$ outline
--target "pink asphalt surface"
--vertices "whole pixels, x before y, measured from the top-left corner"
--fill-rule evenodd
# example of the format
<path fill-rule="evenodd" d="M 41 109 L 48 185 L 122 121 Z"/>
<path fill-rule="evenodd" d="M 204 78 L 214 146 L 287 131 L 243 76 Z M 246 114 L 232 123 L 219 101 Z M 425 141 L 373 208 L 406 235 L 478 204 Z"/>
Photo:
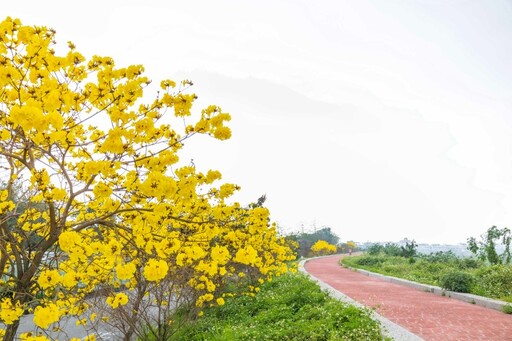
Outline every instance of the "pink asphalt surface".
<path fill-rule="evenodd" d="M 337 263 L 342 256 L 335 255 L 327 257 L 314 259 L 305 263 L 305 270 L 318 279 L 362 304 L 375 309 L 379 314 L 426 340 L 489 341 L 501 341 L 512 340 L 512 316 L 495 310 L 485 308 L 460 301 L 370 277 L 342 267 Z"/>

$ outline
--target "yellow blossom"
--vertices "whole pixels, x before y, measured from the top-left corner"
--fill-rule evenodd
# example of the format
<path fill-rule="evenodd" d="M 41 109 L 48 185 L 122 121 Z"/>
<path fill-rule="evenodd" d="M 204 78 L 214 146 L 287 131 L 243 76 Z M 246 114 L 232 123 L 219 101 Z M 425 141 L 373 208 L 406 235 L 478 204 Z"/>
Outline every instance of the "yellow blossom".
<path fill-rule="evenodd" d="M 9 236 L 0 240 L 0 248 L 7 259 L 1 273 L 27 274 L 15 282 L 10 280 L 0 281 L 0 289 L 9 292 L 16 284 L 19 297 L 39 297 L 43 289 L 46 299 L 19 304 L 4 297 L 1 302 L 0 319 L 6 324 L 13 323 L 35 303 L 33 322 L 40 328 L 49 328 L 66 315 L 83 316 L 90 307 L 83 300 L 100 287 L 113 293 L 106 298 L 108 309 L 117 309 L 126 304 L 134 291 L 157 286 L 163 297 L 176 297 L 176 293 L 187 291 L 199 307 L 224 304 L 222 290 L 231 278 L 247 276 L 253 281 L 261 281 L 288 271 L 287 262 L 295 257 L 284 240 L 278 236 L 277 227 L 269 224 L 270 216 L 266 208 L 232 202 L 230 197 L 241 188 L 234 184 L 215 184 L 222 179 L 221 172 L 178 163 L 183 148 L 194 135 L 203 134 L 222 140 L 231 137 L 231 129 L 225 125 L 232 117 L 215 104 L 194 112 L 196 96 L 187 89 L 194 84 L 186 80 L 178 84 L 169 80 L 161 81 L 161 91 L 150 99 L 143 91 L 151 81 L 145 75 L 142 65 L 117 66 L 112 57 L 94 56 L 86 59 L 71 42 L 66 53 L 57 47 L 55 31 L 49 28 L 22 24 L 18 19 L 6 18 L 0 24 L 3 39 L 0 43 L 0 102 L 4 108 L 0 112 L 0 159 L 5 158 L 6 188 L 16 187 L 15 178 L 24 176 L 28 181 L 20 183 L 30 196 L 23 213 L 13 219 Z M 10 215 L 16 207 L 8 190 L 0 190 L 0 215 Z M 144 319 L 144 310 L 124 310 L 135 319 Z M 239 282 L 247 294 L 254 294 L 258 288 L 250 289 L 246 280 Z M 172 302 L 152 296 L 156 304 L 167 306 Z M 49 255 L 48 250 L 54 253 L 51 258 L 35 264 L 41 255 Z M 34 237 L 33 246 L 25 247 L 28 233 Z M 21 330 L 16 334 L 26 338 L 38 338 Z M 162 316 L 160 323 L 167 323 L 169 316 Z M 27 269 L 37 269 L 32 277 Z M 83 340 L 93 341 L 95 336 L 91 335 Z"/>
<path fill-rule="evenodd" d="M 257 252 L 251 245 L 247 245 L 246 247 L 237 251 L 236 255 L 234 260 L 239 263 L 248 265 L 252 264 L 252 265 L 256 263 L 257 257 Z"/>
<path fill-rule="evenodd" d="M 124 293 L 118 293 L 113 297 L 109 297 L 106 299 L 106 303 L 112 307 L 114 309 L 119 307 L 128 303 L 128 296 Z"/>
<path fill-rule="evenodd" d="M 61 277 L 58 271 L 56 270 L 46 270 L 42 271 L 38 279 L 38 283 L 41 288 L 44 289 L 51 287 L 53 287 L 59 283 Z"/>
<path fill-rule="evenodd" d="M 166 276 L 169 269 L 168 264 L 163 260 L 150 259 L 146 265 L 144 267 L 144 271 L 143 273 L 145 278 L 149 281 L 159 281 L 165 277 Z"/>
<path fill-rule="evenodd" d="M 57 322 L 62 314 L 56 304 L 51 303 L 46 306 L 37 306 L 34 311 L 34 315 L 33 320 L 36 325 L 41 328 L 45 329 L 49 327 L 53 323 Z"/>
<path fill-rule="evenodd" d="M 52 340 L 48 338 L 45 336 L 41 335 L 35 336 L 31 334 L 33 333 L 22 333 L 20 336 L 20 340 L 23 341 L 48 341 Z"/>
<path fill-rule="evenodd" d="M 121 280 L 128 280 L 132 278 L 136 269 L 136 267 L 134 263 L 126 263 L 124 264 L 120 264 L 116 266 L 116 273 L 117 277 Z"/>
<path fill-rule="evenodd" d="M 19 319 L 23 314 L 23 310 L 19 303 L 13 304 L 10 298 L 4 298 L 0 303 L 0 318 L 5 324 L 10 325 Z"/>

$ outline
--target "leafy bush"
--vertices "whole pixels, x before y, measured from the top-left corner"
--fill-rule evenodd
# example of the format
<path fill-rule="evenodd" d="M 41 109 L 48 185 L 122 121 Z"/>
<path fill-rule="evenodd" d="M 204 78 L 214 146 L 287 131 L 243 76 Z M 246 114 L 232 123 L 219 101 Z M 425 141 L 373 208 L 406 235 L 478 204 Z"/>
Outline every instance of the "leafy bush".
<path fill-rule="evenodd" d="M 261 290 L 255 297 L 241 296 L 226 300 L 225 305 L 206 309 L 203 316 L 173 336 L 173 340 L 320 340 L 382 340 L 379 323 L 370 318 L 370 311 L 354 307 L 331 298 L 314 283 L 303 275 L 295 274 L 288 274 L 276 278 L 271 282 L 262 285 Z"/>
<path fill-rule="evenodd" d="M 407 241 L 405 245 L 400 247 L 400 256 L 413 259 L 412 258 L 417 254 L 417 244 L 413 239 L 411 242 Z"/>
<path fill-rule="evenodd" d="M 478 272 L 478 280 L 477 284 L 486 292 L 489 293 L 489 296 L 495 298 L 500 298 L 508 296 L 512 296 L 512 265 L 495 265 L 488 267 L 484 268 Z"/>
<path fill-rule="evenodd" d="M 385 261 L 381 258 L 373 257 L 364 257 L 356 259 L 356 263 L 359 265 L 366 266 L 373 266 L 382 264 L 383 261 Z"/>
<path fill-rule="evenodd" d="M 440 286 L 445 289 L 452 291 L 466 293 L 470 292 L 471 287 L 474 281 L 474 277 L 467 273 L 458 271 L 448 273 L 441 277 L 440 282 Z"/>
<path fill-rule="evenodd" d="M 414 240 L 411 242 L 406 242 L 405 246 L 400 246 L 394 243 L 387 243 L 384 245 L 378 243 L 370 245 L 366 250 L 366 254 L 375 256 L 382 254 L 388 256 L 398 256 L 407 258 L 412 257 L 416 255 L 416 251 L 417 245 Z"/>
<path fill-rule="evenodd" d="M 386 243 L 383 248 L 383 251 L 385 255 L 390 256 L 400 256 L 402 255 L 402 251 L 401 247 L 396 244 L 392 243 Z"/>
<path fill-rule="evenodd" d="M 502 264 L 510 264 L 512 261 L 512 254 L 510 249 L 512 242 L 512 233 L 510 229 L 506 228 L 499 228 L 495 226 L 491 226 L 481 237 L 479 242 L 475 237 L 471 237 L 467 240 L 468 250 L 480 259 L 488 261 L 491 265 Z M 499 255 L 496 246 L 501 244 L 505 250 Z"/>
<path fill-rule="evenodd" d="M 508 314 L 512 314 L 512 305 L 508 304 L 504 305 L 502 309 L 504 313 Z"/>
<path fill-rule="evenodd" d="M 339 238 L 331 229 L 330 227 L 325 227 L 319 230 L 315 230 L 315 232 L 311 233 L 304 232 L 296 234 L 288 235 L 287 238 L 296 241 L 298 244 L 298 248 L 297 252 L 300 257 L 311 257 L 311 247 L 319 240 L 323 240 L 330 244 L 334 245 L 338 245 Z"/>
<path fill-rule="evenodd" d="M 454 263 L 458 261 L 460 259 L 451 251 L 438 251 L 438 252 L 427 254 L 429 255 L 421 255 L 421 258 L 427 260 L 428 262 L 439 263 Z"/>
<path fill-rule="evenodd" d="M 483 261 L 477 259 L 471 258 L 462 258 L 464 259 L 459 259 L 458 262 L 459 266 L 463 269 L 476 269 L 483 266 L 484 265 Z"/>
<path fill-rule="evenodd" d="M 369 255 L 371 255 L 375 256 L 380 254 L 383 253 L 383 248 L 384 248 L 382 244 L 376 243 L 377 244 L 373 244 L 366 249 L 366 253 Z"/>

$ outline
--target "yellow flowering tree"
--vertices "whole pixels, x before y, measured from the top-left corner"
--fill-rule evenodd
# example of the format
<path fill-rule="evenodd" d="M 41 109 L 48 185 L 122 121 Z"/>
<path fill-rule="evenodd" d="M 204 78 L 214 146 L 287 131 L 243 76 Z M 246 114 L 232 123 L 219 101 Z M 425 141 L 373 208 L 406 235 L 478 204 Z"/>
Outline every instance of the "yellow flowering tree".
<path fill-rule="evenodd" d="M 227 200 L 239 187 L 231 184 L 217 184 L 221 177 L 219 171 L 200 172 L 193 167 L 180 165 L 179 154 L 185 140 L 197 134 L 205 134 L 220 140 L 227 140 L 232 132 L 225 125 L 231 116 L 212 104 L 194 115 L 191 108 L 196 96 L 188 90 L 192 83 L 164 80 L 156 97 L 147 102 L 142 91 L 152 82 L 143 75 L 144 68 L 140 65 L 117 67 L 112 58 L 96 56 L 87 59 L 69 42 L 68 51 L 59 56 L 55 49 L 55 31 L 45 27 L 25 26 L 17 19 L 6 18 L 0 25 L 0 216 L 0 318 L 7 327 L 2 332 L 4 340 L 13 340 L 18 329 L 20 316 L 26 311 L 32 312 L 35 325 L 41 329 L 50 329 L 65 316 L 82 316 L 91 306 L 83 299 L 101 289 L 109 294 L 102 300 L 113 312 L 128 306 L 132 308 L 124 317 L 123 332 L 128 336 L 137 332 L 140 308 L 143 304 L 152 304 L 168 314 L 158 314 L 157 321 L 147 321 L 158 326 L 171 324 L 172 310 L 185 305 L 195 306 L 197 311 L 206 305 L 223 303 L 223 289 L 229 281 L 250 277 L 250 283 L 260 282 L 286 270 L 285 261 L 294 258 L 274 226 L 269 226 L 269 211 L 262 207 L 243 207 Z M 22 184 L 25 201 L 22 206 L 15 198 L 16 184 Z"/>
<path fill-rule="evenodd" d="M 312 251 L 314 255 L 324 255 L 336 253 L 337 249 L 336 245 L 330 244 L 327 242 L 323 240 L 319 240 L 311 247 L 311 251 Z"/>
<path fill-rule="evenodd" d="M 268 226 L 269 211 L 265 208 L 242 208 L 237 205 L 216 205 L 212 212 L 214 216 L 219 215 L 223 217 L 222 224 L 201 224 L 188 236 L 191 230 L 189 224 L 186 235 L 181 232 L 179 239 L 174 237 L 163 246 L 159 245 L 155 247 L 156 253 L 161 252 L 160 259 L 156 260 L 147 252 L 138 247 L 137 256 L 130 264 L 117 265 L 116 276 L 122 279 L 127 293 L 132 298 L 124 304 L 116 304 L 117 291 L 119 283 L 115 282 L 110 286 L 110 299 L 105 302 L 113 309 L 108 315 L 109 319 L 106 323 L 119 330 L 127 339 L 134 333 L 140 338 L 168 339 L 180 325 L 174 323 L 174 308 L 179 307 L 186 307 L 189 314 L 194 316 L 207 306 L 224 304 L 224 298 L 233 295 L 226 287 L 242 286 L 250 296 L 259 290 L 257 286 L 265 280 L 288 270 L 285 261 L 291 260 L 295 257 L 285 243 L 284 238 L 278 237 L 275 226 Z M 135 262 L 145 263 L 145 267 L 129 266 Z M 95 306 L 102 305 L 100 300 Z"/>

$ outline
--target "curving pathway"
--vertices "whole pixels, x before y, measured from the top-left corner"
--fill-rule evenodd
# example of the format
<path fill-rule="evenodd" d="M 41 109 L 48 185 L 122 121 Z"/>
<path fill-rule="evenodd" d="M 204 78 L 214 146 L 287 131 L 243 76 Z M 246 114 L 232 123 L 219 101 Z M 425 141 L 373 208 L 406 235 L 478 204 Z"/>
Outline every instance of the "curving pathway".
<path fill-rule="evenodd" d="M 327 257 L 313 259 L 306 262 L 304 267 L 307 272 L 321 281 L 358 302 L 368 307 L 374 308 L 378 314 L 399 325 L 427 341 L 447 341 L 451 340 L 464 341 L 512 341 L 512 315 L 508 315 L 501 312 L 411 288 L 364 275 L 360 273 L 341 267 L 338 262 L 342 255 L 335 255 Z"/>

